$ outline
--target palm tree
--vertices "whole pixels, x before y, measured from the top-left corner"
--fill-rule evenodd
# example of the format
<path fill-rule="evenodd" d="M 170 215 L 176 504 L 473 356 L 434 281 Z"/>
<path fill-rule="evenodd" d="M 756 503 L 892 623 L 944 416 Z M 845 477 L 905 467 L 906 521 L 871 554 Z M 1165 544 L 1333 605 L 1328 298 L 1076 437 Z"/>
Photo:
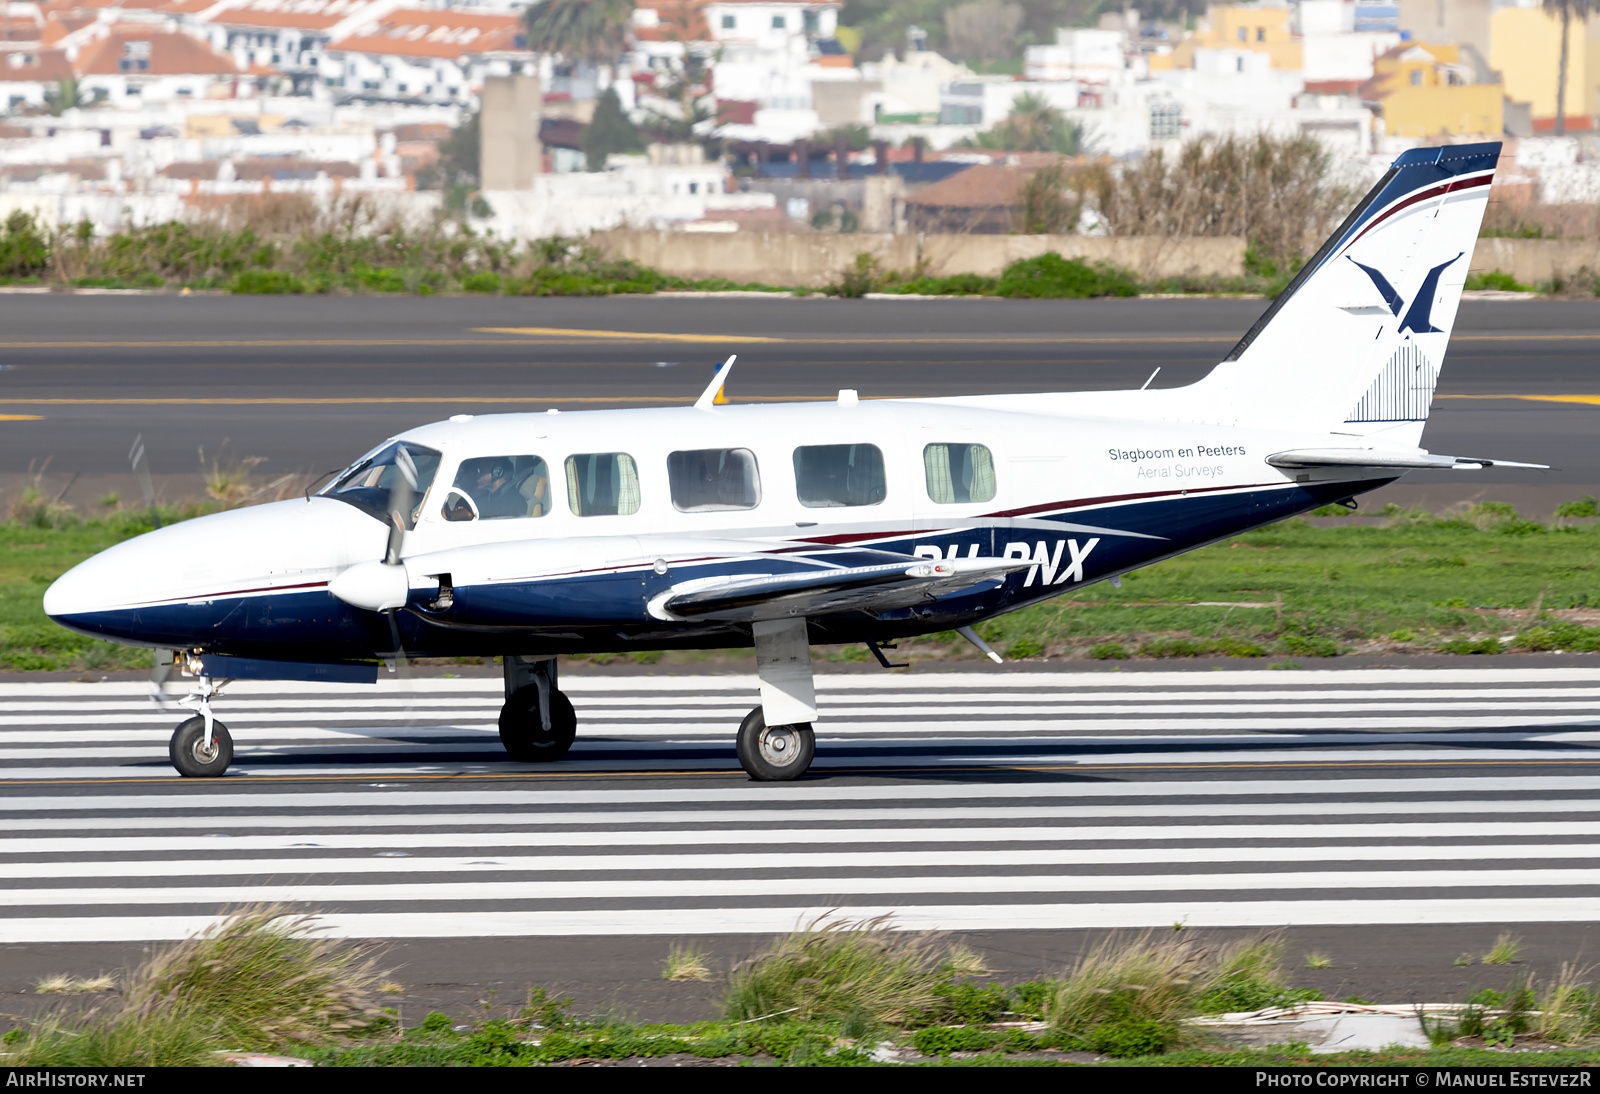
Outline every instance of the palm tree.
<path fill-rule="evenodd" d="M 528 47 L 538 52 L 563 55 L 570 62 L 586 62 L 596 66 L 613 61 L 623 51 L 636 0 L 543 0 L 524 11 Z"/>
<path fill-rule="evenodd" d="M 1544 10 L 1553 15 L 1559 12 L 1562 24 L 1561 41 L 1557 94 L 1556 135 L 1565 135 L 1565 93 L 1569 63 L 1569 28 L 1573 17 L 1586 21 L 1591 12 L 1591 0 L 1543 0 Z"/>

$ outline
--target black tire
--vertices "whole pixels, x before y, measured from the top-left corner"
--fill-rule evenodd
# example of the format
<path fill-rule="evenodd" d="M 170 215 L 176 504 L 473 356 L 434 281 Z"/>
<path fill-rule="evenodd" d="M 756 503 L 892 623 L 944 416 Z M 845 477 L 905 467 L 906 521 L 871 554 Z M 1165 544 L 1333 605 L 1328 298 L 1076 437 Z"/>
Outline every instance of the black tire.
<path fill-rule="evenodd" d="M 736 749 L 741 765 L 754 781 L 786 781 L 798 778 L 808 770 L 814 757 L 815 747 L 813 727 L 808 723 L 766 727 L 762 707 L 757 707 L 742 721 L 736 740 Z"/>
<path fill-rule="evenodd" d="M 169 746 L 169 755 L 174 768 L 184 777 L 218 777 L 223 775 L 232 761 L 233 745 L 228 729 L 221 721 L 213 721 L 213 748 L 209 753 L 204 750 L 204 719 L 197 715 L 182 722 L 175 730 Z"/>
<path fill-rule="evenodd" d="M 499 733 L 503 746 L 512 759 L 524 762 L 549 762 L 561 759 L 573 744 L 576 734 L 576 716 L 573 706 L 562 691 L 551 689 L 549 699 L 550 731 L 544 729 L 539 711 L 538 685 L 528 685 L 516 690 L 506 701 L 499 717 Z"/>

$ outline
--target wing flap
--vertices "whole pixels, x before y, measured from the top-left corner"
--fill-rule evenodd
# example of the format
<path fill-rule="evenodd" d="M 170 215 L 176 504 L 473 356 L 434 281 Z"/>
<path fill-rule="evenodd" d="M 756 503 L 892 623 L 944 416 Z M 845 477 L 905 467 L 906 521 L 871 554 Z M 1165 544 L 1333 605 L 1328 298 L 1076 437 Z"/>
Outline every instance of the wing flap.
<path fill-rule="evenodd" d="M 1343 448 L 1294 450 L 1268 455 L 1266 462 L 1274 467 L 1294 469 L 1325 467 L 1350 467 L 1406 469 L 1466 469 L 1501 467 L 1548 470 L 1548 465 L 1533 464 L 1486 458 L 1437 455 L 1418 450 L 1414 451 Z"/>
<path fill-rule="evenodd" d="M 899 562 L 849 568 L 801 571 L 797 573 L 733 575 L 687 582 L 669 590 L 652 600 L 652 611 L 664 618 L 694 619 L 753 620 L 851 610 L 900 608 L 1003 577 L 1007 573 L 1033 565 L 1032 560 L 989 558 L 934 560 L 917 558 Z"/>

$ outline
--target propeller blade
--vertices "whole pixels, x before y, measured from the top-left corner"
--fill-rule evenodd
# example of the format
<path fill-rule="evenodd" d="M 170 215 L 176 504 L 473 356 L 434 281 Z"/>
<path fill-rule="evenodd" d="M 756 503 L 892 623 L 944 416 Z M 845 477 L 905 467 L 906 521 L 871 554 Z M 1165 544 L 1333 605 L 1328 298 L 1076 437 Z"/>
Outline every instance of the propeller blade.
<path fill-rule="evenodd" d="M 139 482 L 146 505 L 150 511 L 154 527 L 158 529 L 162 527 L 162 522 L 156 505 L 152 478 L 146 460 L 146 452 L 142 434 L 137 435 L 130 449 L 129 456 L 131 467 Z"/>
<path fill-rule="evenodd" d="M 151 699 L 159 709 L 167 709 L 169 702 L 166 691 L 166 684 L 174 669 L 176 657 L 175 650 L 156 650 L 154 654 L 153 662 L 150 674 Z"/>
<path fill-rule="evenodd" d="M 389 513 L 391 527 L 385 554 L 385 562 L 390 565 L 397 565 L 401 560 L 404 534 L 410 523 L 413 498 L 417 490 L 419 481 L 418 471 L 406 448 L 402 445 L 397 449 L 395 465 L 398 475 L 390 490 Z"/>

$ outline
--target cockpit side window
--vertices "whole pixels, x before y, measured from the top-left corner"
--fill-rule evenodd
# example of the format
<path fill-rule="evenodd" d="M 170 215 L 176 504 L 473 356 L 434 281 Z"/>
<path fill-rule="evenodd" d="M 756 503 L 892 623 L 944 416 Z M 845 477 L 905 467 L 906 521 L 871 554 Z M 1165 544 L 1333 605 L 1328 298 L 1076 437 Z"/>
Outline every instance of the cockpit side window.
<path fill-rule="evenodd" d="M 624 453 L 599 453 L 569 456 L 565 464 L 569 506 L 574 514 L 581 517 L 609 515 L 631 515 L 639 509 L 641 497 L 636 464 L 632 457 Z"/>
<path fill-rule="evenodd" d="M 423 507 L 441 458 L 440 452 L 409 442 L 393 442 L 383 446 L 357 461 L 320 494 L 350 503 L 387 522 L 391 511 L 402 510 L 408 528 L 412 528 Z"/>
<path fill-rule="evenodd" d="M 550 511 L 551 487 L 548 466 L 543 458 L 533 455 L 510 455 L 470 458 L 462 462 L 441 509 L 441 514 L 446 521 L 488 520 L 542 517 Z"/>
<path fill-rule="evenodd" d="M 681 512 L 700 512 L 750 509 L 756 507 L 762 498 L 756 457 L 749 449 L 680 450 L 670 454 L 667 461 L 672 504 Z"/>
<path fill-rule="evenodd" d="M 984 445 L 959 443 L 928 444 L 924 450 L 924 459 L 927 490 L 930 500 L 938 504 L 949 504 L 993 501 L 996 493 L 994 466 L 991 451 Z"/>
<path fill-rule="evenodd" d="M 798 497 L 802 505 L 809 508 L 866 506 L 880 504 L 886 498 L 886 479 L 882 453 L 876 446 L 868 444 L 803 446 L 795 449 L 793 458 Z"/>

